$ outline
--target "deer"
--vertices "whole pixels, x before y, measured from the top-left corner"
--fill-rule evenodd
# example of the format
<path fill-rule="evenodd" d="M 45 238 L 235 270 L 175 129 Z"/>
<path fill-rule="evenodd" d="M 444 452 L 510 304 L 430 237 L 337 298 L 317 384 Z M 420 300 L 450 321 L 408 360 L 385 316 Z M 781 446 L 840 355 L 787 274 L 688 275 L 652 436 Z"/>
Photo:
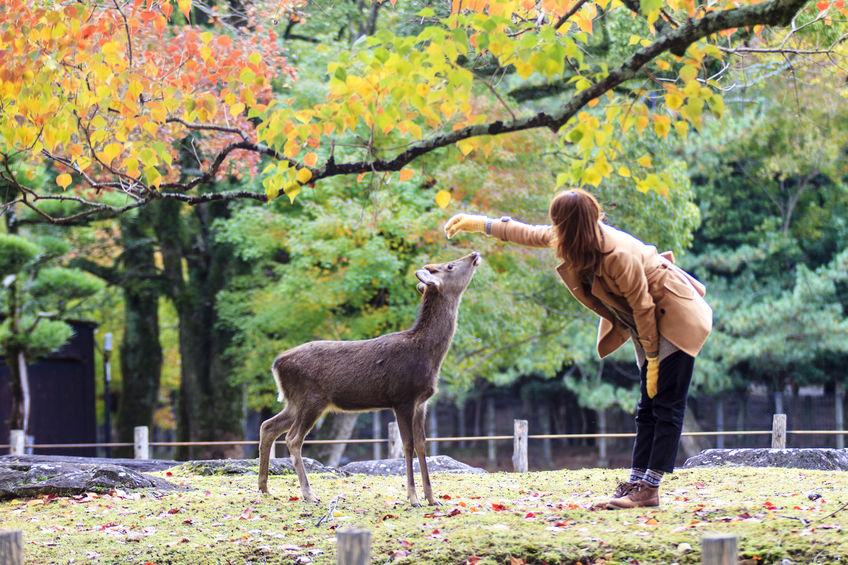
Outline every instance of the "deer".
<path fill-rule="evenodd" d="M 274 442 L 283 434 L 298 478 L 303 501 L 316 504 L 320 502 L 312 491 L 305 471 L 301 453 L 304 440 L 318 418 L 326 412 L 366 412 L 384 409 L 394 410 L 403 446 L 408 501 L 414 507 L 421 506 L 416 492 L 413 469 L 413 451 L 417 453 L 425 499 L 431 505 L 439 505 L 433 495 L 425 453 L 425 430 L 426 404 L 436 391 L 441 366 L 454 336 L 461 299 L 482 259 L 477 251 L 443 264 L 428 264 L 414 273 L 419 282 L 416 287 L 422 298 L 417 317 L 411 328 L 366 340 L 346 341 L 311 341 L 283 352 L 273 361 L 272 372 L 285 407 L 279 413 L 263 422 L 260 428 L 258 485 L 260 492 L 267 494 L 270 452 Z"/>

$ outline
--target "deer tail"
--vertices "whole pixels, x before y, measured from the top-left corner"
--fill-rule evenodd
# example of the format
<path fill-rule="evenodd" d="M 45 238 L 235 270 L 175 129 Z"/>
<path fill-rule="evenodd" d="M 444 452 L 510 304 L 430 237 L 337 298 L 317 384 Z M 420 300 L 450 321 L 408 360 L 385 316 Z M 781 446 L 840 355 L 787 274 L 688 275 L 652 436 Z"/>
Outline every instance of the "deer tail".
<path fill-rule="evenodd" d="M 284 394 L 281 377 L 279 371 L 278 360 L 274 360 L 276 361 L 272 365 L 271 370 L 275 380 L 277 386 L 278 392 L 277 400 L 282 403 L 284 400 Z"/>

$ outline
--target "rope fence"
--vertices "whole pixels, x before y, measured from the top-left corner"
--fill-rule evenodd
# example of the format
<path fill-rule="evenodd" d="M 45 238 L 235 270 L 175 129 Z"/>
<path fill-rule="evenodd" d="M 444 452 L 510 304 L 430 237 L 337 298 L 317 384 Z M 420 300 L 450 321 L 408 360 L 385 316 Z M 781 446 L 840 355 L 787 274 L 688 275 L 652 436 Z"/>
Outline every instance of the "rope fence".
<path fill-rule="evenodd" d="M 70 443 L 26 443 L 22 441 L 23 434 L 17 430 L 12 430 L 10 436 L 12 444 L 0 444 L 0 450 L 9 450 L 13 454 L 20 454 L 27 449 L 70 449 L 135 447 L 136 458 L 145 459 L 150 447 L 250 446 L 258 445 L 258 440 L 184 441 L 147 441 L 149 433 L 147 426 L 138 426 L 136 430 L 136 442 Z M 825 436 L 848 435 L 848 430 L 786 430 L 784 415 L 775 415 L 772 430 L 683 431 L 682 436 L 695 437 L 758 436 L 773 436 L 773 447 L 779 448 L 784 447 L 786 435 L 821 435 Z M 634 438 L 636 433 L 578 433 L 556 434 L 527 434 L 525 428 L 524 439 L 529 440 L 607 439 L 621 439 Z M 303 444 L 310 445 L 366 444 L 389 444 L 390 452 L 393 445 L 401 445 L 396 426 L 390 426 L 390 434 L 388 438 L 373 438 L 306 440 Z M 426 438 L 427 443 L 471 442 L 480 441 L 515 441 L 518 435 L 455 436 Z M 284 440 L 276 443 L 285 444 Z"/>

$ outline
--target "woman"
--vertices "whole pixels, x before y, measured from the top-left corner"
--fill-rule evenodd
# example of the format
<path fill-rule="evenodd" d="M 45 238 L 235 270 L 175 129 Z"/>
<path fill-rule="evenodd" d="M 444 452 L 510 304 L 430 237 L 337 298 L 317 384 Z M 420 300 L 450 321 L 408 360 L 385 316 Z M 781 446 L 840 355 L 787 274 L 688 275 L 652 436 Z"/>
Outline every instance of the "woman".
<path fill-rule="evenodd" d="M 596 199 L 586 191 L 575 189 L 562 192 L 551 201 L 549 212 L 552 225 L 528 225 L 505 217 L 495 220 L 477 215 L 457 214 L 446 223 L 445 230 L 449 239 L 460 232 L 480 232 L 506 241 L 534 247 L 553 247 L 561 262 L 557 269 L 562 280 L 577 300 L 600 316 L 597 350 L 601 358 L 609 355 L 630 338 L 633 342 L 641 375 L 641 398 L 637 406 L 636 421 L 637 430 L 629 479 L 618 486 L 612 498 L 601 506 L 611 509 L 659 506 L 659 488 L 662 475 L 673 471 L 681 433 L 687 395 L 696 357 L 709 335 L 712 325 L 712 310 L 704 300 L 705 287 L 673 263 L 673 255 L 669 252 L 658 254 L 656 248 L 604 223 L 602 210 Z"/>

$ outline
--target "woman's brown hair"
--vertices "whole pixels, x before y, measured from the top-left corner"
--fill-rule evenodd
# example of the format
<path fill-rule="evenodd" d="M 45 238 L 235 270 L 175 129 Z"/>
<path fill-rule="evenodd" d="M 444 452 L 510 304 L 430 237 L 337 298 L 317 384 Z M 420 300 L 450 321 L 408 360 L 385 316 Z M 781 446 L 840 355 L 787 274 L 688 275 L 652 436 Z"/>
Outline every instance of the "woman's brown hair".
<path fill-rule="evenodd" d="M 600 205 L 594 196 L 582 189 L 574 189 L 561 192 L 551 200 L 549 213 L 556 235 L 556 251 L 558 256 L 572 269 L 581 274 L 594 271 L 602 255 L 602 235 L 598 223 L 605 217 Z"/>

